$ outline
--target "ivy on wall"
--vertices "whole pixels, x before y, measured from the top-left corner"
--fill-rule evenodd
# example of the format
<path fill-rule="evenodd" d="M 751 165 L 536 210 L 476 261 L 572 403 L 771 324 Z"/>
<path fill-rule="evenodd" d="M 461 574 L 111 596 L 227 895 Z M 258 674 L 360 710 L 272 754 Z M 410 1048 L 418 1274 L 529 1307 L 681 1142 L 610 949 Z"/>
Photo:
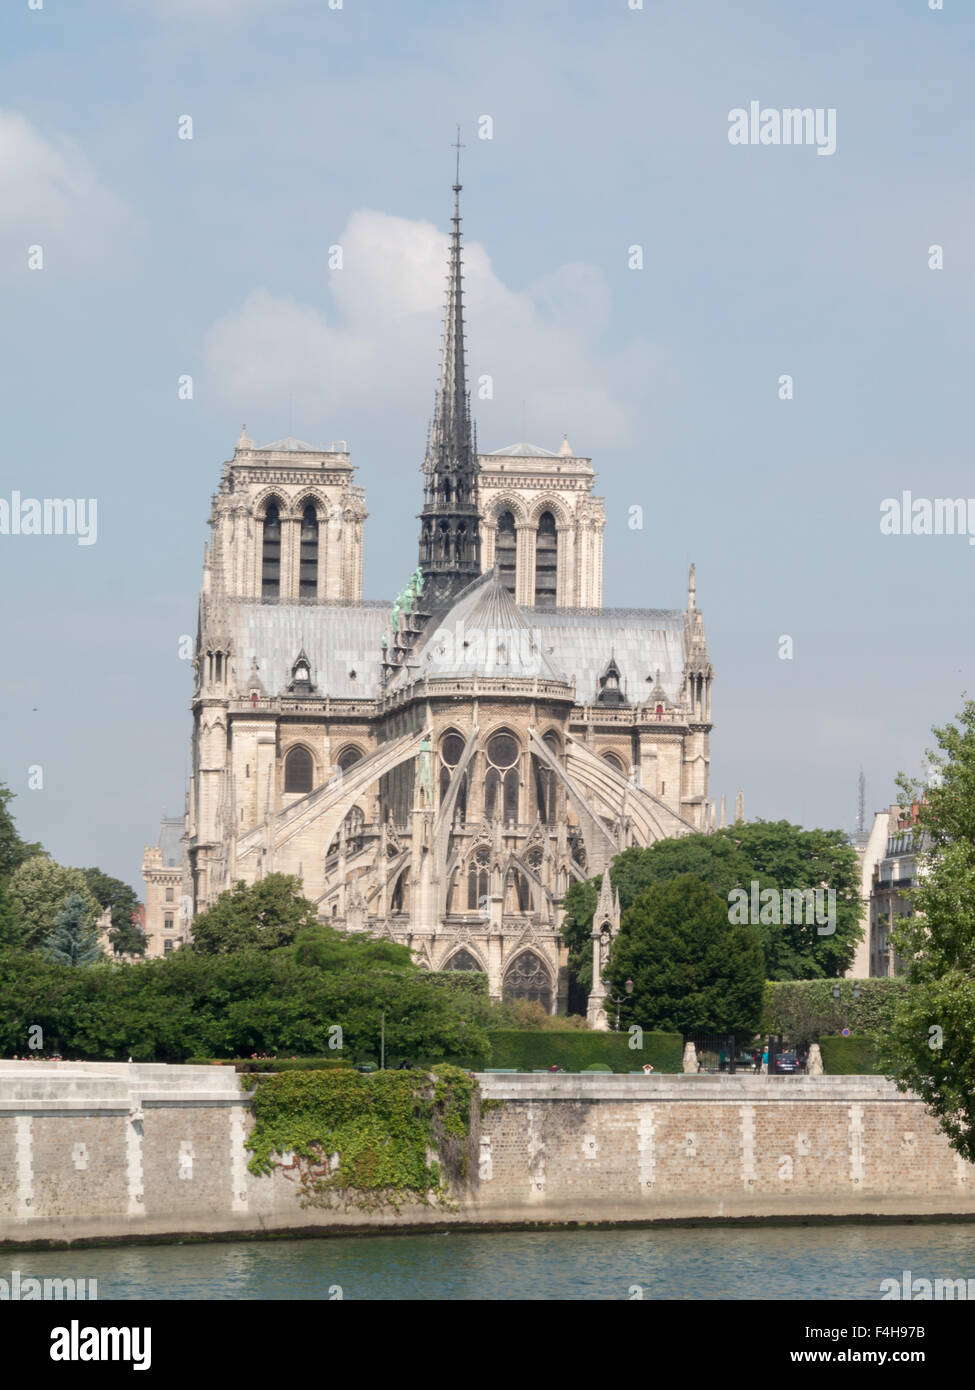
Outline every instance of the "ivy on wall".
<path fill-rule="evenodd" d="M 402 1070 L 363 1074 L 349 1070 L 290 1072 L 258 1077 L 251 1103 L 256 1122 L 245 1144 L 253 1152 L 248 1166 L 256 1175 L 280 1170 L 297 1183 L 300 1204 L 305 1207 L 392 1208 L 398 1211 L 407 1202 L 454 1207 L 450 1189 L 468 1181 L 476 1166 L 482 1104 L 475 1079 L 462 1069 L 444 1064 L 425 1072 Z M 248 1088 L 255 1080 L 248 1077 L 241 1082 Z"/>

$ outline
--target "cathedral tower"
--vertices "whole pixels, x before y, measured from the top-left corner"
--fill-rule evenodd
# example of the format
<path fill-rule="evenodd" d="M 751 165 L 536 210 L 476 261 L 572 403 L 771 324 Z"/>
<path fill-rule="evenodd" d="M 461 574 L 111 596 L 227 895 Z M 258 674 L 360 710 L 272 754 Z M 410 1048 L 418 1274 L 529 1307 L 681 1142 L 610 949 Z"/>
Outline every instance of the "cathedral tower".
<path fill-rule="evenodd" d="M 424 464 L 424 503 L 421 515 L 419 565 L 424 581 L 425 609 L 438 611 L 481 573 L 477 485 L 478 467 L 466 380 L 459 197 L 459 138 L 458 134 L 454 213 L 452 217 L 440 376 Z"/>

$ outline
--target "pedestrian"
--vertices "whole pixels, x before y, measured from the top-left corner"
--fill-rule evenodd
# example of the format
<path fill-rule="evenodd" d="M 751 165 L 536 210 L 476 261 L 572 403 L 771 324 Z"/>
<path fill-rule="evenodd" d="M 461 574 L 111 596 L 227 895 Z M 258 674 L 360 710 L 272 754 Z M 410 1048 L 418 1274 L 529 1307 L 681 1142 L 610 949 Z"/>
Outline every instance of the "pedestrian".
<path fill-rule="evenodd" d="M 654 1068 L 651 1063 L 647 1063 L 643 1065 L 643 1072 L 648 1075 L 654 1072 Z"/>
<path fill-rule="evenodd" d="M 767 1074 L 768 1070 L 768 1065 L 769 1055 L 768 1048 L 767 1046 L 762 1050 L 761 1071 L 763 1074 Z"/>

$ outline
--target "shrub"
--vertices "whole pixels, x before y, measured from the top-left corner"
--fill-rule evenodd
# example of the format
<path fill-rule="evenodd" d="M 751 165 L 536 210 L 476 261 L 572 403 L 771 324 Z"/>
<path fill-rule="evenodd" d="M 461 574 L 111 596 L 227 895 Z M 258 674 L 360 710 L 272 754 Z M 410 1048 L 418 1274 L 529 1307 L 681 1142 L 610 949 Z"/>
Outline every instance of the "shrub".
<path fill-rule="evenodd" d="M 605 1063 L 615 1072 L 623 1074 L 638 1070 L 649 1061 L 657 1072 L 681 1072 L 683 1041 L 679 1034 L 643 1032 L 641 1049 L 629 1049 L 629 1034 L 571 1030 L 525 1030 L 508 1029 L 490 1031 L 491 1055 L 489 1066 L 530 1071 L 557 1065 L 568 1071 L 579 1072 L 594 1063 Z M 481 1070 L 484 1063 L 473 1062 L 470 1069 Z"/>

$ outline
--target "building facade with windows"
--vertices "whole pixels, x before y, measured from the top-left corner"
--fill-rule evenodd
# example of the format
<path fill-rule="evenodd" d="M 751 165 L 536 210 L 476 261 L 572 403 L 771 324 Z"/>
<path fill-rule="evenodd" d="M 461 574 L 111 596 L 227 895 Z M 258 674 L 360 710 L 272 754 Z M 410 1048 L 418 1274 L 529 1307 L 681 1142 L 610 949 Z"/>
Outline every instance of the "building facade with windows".
<path fill-rule="evenodd" d="M 495 997 L 536 999 L 552 1012 L 565 1010 L 566 952 L 560 932 L 562 898 L 571 883 L 601 871 L 620 849 L 707 827 L 712 670 L 692 570 L 684 608 L 616 609 L 602 607 L 603 508 L 590 458 L 575 455 L 566 438 L 555 452 L 521 443 L 486 454 L 476 450 L 466 380 L 458 183 L 455 190 L 440 376 L 424 466 L 417 561 L 395 601 L 362 599 L 364 497 L 344 442 L 320 449 L 291 438 L 260 447 L 243 430 L 213 500 L 200 603 L 193 702 L 192 767 L 184 832 L 187 891 L 197 914 L 237 881 L 252 882 L 271 872 L 297 874 L 324 921 L 405 942 L 429 969 L 482 969 Z"/>
<path fill-rule="evenodd" d="M 163 816 L 156 844 L 145 848 L 142 864 L 142 875 L 146 886 L 143 930 L 146 936 L 146 956 L 153 957 L 168 954 L 189 938 L 189 899 L 185 893 L 184 872 L 185 860 L 184 839 L 184 817 L 172 818 Z"/>

